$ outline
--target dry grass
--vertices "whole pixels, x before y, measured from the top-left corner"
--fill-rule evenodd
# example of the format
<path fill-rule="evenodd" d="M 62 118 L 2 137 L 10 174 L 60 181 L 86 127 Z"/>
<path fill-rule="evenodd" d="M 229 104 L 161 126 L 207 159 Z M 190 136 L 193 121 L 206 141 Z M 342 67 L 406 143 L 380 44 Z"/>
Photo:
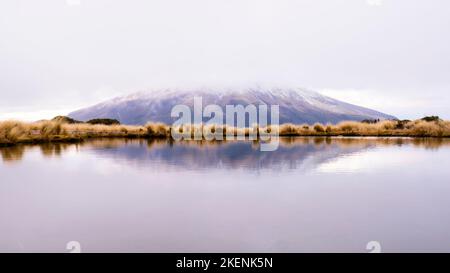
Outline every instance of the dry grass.
<path fill-rule="evenodd" d="M 335 125 L 317 123 L 312 126 L 306 125 L 300 125 L 284 124 L 279 126 L 279 132 L 281 136 L 372 136 L 376 137 L 383 136 L 394 136 L 417 137 L 450 137 L 450 121 L 442 121 L 444 120 L 428 122 L 423 120 L 410 121 L 406 122 L 402 121 L 393 121 L 389 120 L 376 123 L 365 123 L 353 121 L 347 121 L 339 123 Z"/>
<path fill-rule="evenodd" d="M 148 135 L 150 136 L 163 138 L 165 137 L 169 137 L 170 135 L 170 127 L 162 123 L 147 123 L 145 126 Z"/>
<path fill-rule="evenodd" d="M 143 126 L 117 125 L 102 125 L 100 124 L 94 125 L 83 123 L 81 124 L 63 124 L 62 127 L 64 135 L 75 136 L 80 138 L 97 137 L 143 137 L 147 135 L 147 129 Z"/>
<path fill-rule="evenodd" d="M 169 127 L 164 125 L 155 125 L 157 129 L 154 134 L 148 130 L 149 126 L 107 125 L 94 125 L 83 123 L 70 124 L 57 121 L 44 121 L 32 123 L 28 123 L 17 121 L 5 121 L 0 123 L 0 145 L 10 145 L 18 143 L 61 142 L 72 142 L 81 141 L 86 138 L 111 137 L 125 137 L 129 138 L 159 136 L 167 136 L 169 131 Z"/>
<path fill-rule="evenodd" d="M 149 123 L 144 126 L 116 125 L 94 125 L 83 123 L 68 124 L 57 121 L 44 121 L 32 123 L 28 123 L 17 121 L 8 121 L 0 122 L 0 145 L 11 145 L 16 143 L 61 142 L 81 141 L 86 138 L 115 137 L 136 138 L 169 138 L 172 130 L 189 135 L 194 136 L 195 132 L 203 132 L 203 136 L 211 136 L 215 134 L 230 135 L 241 135 L 248 136 L 256 132 L 274 134 L 278 132 L 280 136 L 373 136 L 436 137 L 450 137 L 450 121 L 436 120 L 432 121 L 416 120 L 414 121 L 382 121 L 375 123 L 366 123 L 351 121 L 342 122 L 335 125 L 317 123 L 311 126 L 306 124 L 297 125 L 293 124 L 284 124 L 276 126 L 259 127 L 255 125 L 251 128 L 239 128 L 222 125 L 203 125 L 199 126 L 185 125 L 174 128 L 161 123 Z"/>

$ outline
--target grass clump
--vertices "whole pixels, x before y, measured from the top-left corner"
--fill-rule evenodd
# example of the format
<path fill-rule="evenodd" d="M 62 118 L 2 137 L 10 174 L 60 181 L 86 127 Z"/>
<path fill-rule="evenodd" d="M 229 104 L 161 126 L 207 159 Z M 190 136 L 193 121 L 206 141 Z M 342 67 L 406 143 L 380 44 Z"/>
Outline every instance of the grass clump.
<path fill-rule="evenodd" d="M 169 137 L 170 135 L 170 127 L 162 123 L 147 123 L 145 126 L 148 136 L 155 137 Z"/>
<path fill-rule="evenodd" d="M 316 123 L 313 128 L 315 132 L 320 133 L 324 133 L 325 131 L 324 126 L 322 124 Z"/>
<path fill-rule="evenodd" d="M 297 135 L 298 133 L 298 126 L 297 126 L 293 124 L 287 123 L 289 124 L 284 124 L 280 125 L 279 130 L 279 134 L 281 135 L 290 136 Z"/>

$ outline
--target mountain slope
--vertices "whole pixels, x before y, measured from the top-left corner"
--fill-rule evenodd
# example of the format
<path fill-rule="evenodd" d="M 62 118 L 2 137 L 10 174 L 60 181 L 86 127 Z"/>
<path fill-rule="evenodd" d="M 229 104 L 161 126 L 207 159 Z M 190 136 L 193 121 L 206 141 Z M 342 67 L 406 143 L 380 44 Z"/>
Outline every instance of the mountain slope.
<path fill-rule="evenodd" d="M 313 91 L 298 88 L 294 89 L 269 88 L 248 88 L 244 89 L 217 90 L 205 89 L 183 90 L 166 89 L 135 93 L 124 97 L 120 97 L 86 108 L 70 113 L 71 118 L 84 121 L 95 118 L 108 118 L 117 119 L 124 124 L 144 124 L 149 121 L 156 122 L 173 123 L 174 119 L 169 116 L 174 105 L 182 104 L 187 105 L 192 109 L 194 96 L 203 98 L 203 107 L 209 104 L 218 104 L 225 112 L 225 105 L 233 105 L 240 104 L 245 106 L 249 104 L 259 105 L 264 104 L 270 105 L 278 104 L 280 108 L 280 123 L 313 123 L 317 122 L 326 123 L 335 123 L 345 120 L 382 119 L 393 119 L 394 117 L 377 111 L 347 103 L 325 96 Z"/>

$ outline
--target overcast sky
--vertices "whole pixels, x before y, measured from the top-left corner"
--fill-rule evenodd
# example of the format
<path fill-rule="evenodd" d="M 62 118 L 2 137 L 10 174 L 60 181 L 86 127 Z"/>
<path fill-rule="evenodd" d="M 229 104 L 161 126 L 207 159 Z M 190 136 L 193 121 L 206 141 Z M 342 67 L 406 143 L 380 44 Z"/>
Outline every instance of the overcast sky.
<path fill-rule="evenodd" d="M 0 5 L 0 119 L 11 118 L 31 119 L 48 118 L 119 95 L 153 88 L 264 84 L 311 88 L 333 97 L 395 115 L 400 118 L 413 118 L 434 114 L 450 119 L 450 0 L 193 0 L 150 0 L 146 1 L 82 0 L 1 0 Z"/>

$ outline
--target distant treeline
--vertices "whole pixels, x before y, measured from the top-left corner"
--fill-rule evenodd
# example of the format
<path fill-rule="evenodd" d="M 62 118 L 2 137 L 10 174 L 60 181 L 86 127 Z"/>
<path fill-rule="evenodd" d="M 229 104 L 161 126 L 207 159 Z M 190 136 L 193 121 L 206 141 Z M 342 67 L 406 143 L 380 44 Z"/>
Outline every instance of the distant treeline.
<path fill-rule="evenodd" d="M 107 125 L 120 125 L 120 123 L 117 119 L 103 118 L 92 119 L 85 122 L 79 121 L 66 116 L 57 116 L 51 120 L 53 121 L 70 124 L 80 124 L 85 123 L 94 125 L 98 124 Z"/>

